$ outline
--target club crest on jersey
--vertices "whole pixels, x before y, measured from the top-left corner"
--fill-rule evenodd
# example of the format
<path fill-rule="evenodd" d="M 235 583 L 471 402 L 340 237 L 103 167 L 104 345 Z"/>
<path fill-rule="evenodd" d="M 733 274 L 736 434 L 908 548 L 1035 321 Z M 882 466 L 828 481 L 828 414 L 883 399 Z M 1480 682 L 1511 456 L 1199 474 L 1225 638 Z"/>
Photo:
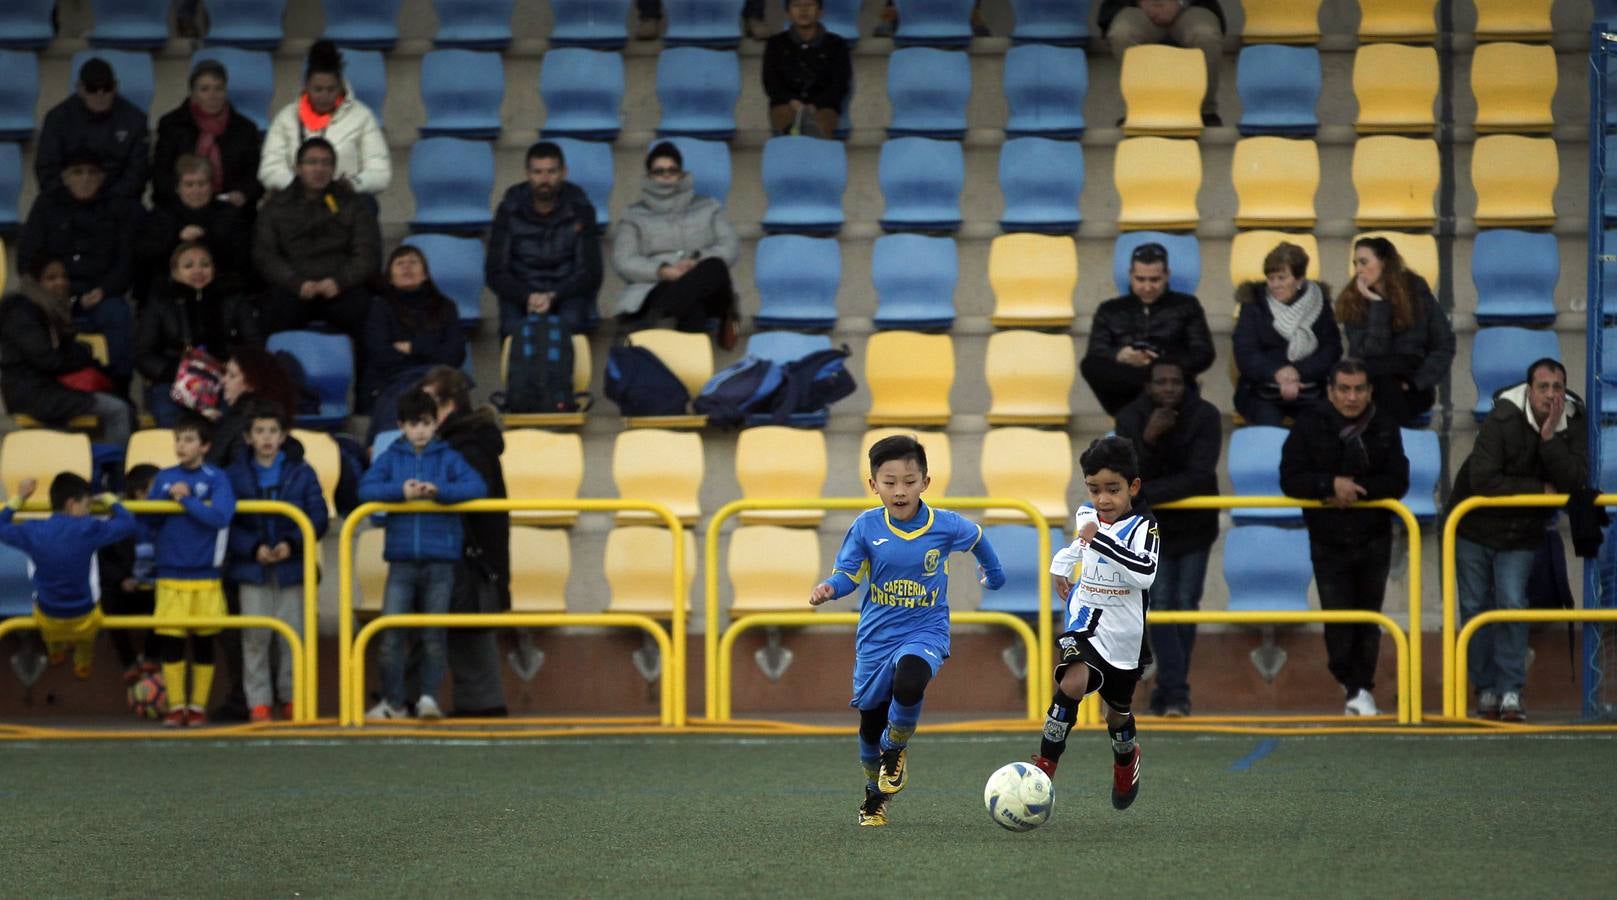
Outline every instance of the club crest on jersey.
<path fill-rule="evenodd" d="M 940 560 L 940 551 L 935 548 L 926 551 L 923 560 L 923 574 L 929 576 L 936 574 Z"/>

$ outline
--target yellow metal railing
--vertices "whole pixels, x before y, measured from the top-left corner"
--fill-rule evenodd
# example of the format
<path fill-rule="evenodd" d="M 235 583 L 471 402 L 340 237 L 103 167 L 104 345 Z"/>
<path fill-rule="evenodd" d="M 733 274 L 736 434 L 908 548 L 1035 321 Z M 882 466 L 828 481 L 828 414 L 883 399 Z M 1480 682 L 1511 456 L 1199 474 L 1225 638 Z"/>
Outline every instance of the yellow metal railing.
<path fill-rule="evenodd" d="M 704 635 L 705 711 L 710 720 L 721 707 L 719 698 L 720 634 L 716 623 L 720 622 L 718 573 L 719 540 L 722 523 L 740 513 L 751 510 L 812 509 L 864 511 L 880 504 L 872 497 L 853 498 L 739 499 L 726 504 L 714 513 L 707 526 L 704 544 L 705 631 Z M 1039 605 L 1037 645 L 1028 657 L 1028 690 L 1036 696 L 1047 696 L 1052 689 L 1052 650 L 1050 582 L 1041 563 L 1039 583 Z M 1038 559 L 1048 561 L 1052 554 L 1048 525 L 1037 509 L 1026 501 L 1012 498 L 943 497 L 927 501 L 937 508 L 958 510 L 969 509 L 1011 509 L 1025 513 L 1038 533 Z M 829 624 L 838 620 L 839 613 L 812 613 L 803 611 L 813 620 L 804 624 Z M 767 614 L 755 613 L 730 625 L 732 630 L 754 619 Z M 1005 624 L 1002 620 L 992 619 L 993 624 Z M 809 596 L 805 594 L 803 600 L 806 608 Z"/>
<path fill-rule="evenodd" d="M 1504 496 L 1472 496 L 1458 503 L 1447 514 L 1440 547 L 1442 592 L 1442 647 L 1444 658 L 1444 716 L 1463 717 L 1467 705 L 1463 680 L 1466 676 L 1457 649 L 1456 625 L 1458 614 L 1456 599 L 1457 583 L 1455 544 L 1459 522 L 1476 508 L 1563 508 L 1571 497 L 1565 493 Z M 1481 614 L 1476 618 L 1491 617 L 1485 621 L 1603 621 L 1605 617 L 1596 615 L 1588 619 L 1581 618 L 1586 613 L 1599 612 L 1591 610 L 1542 610 L 1543 617 L 1516 618 L 1519 611 L 1500 610 Z M 1617 506 L 1617 494 L 1600 494 L 1593 501 L 1602 506 Z"/>
<path fill-rule="evenodd" d="M 516 613 L 383 616 L 369 624 L 360 637 L 367 641 L 378 630 L 389 627 L 520 627 L 554 625 L 631 628 L 649 632 L 664 650 L 666 664 L 662 674 L 663 710 L 666 725 L 684 726 L 686 715 L 686 678 L 687 598 L 684 551 L 684 529 L 677 517 L 663 504 L 632 500 L 610 499 L 541 500 L 487 499 L 447 505 L 423 501 L 395 503 L 367 502 L 354 509 L 342 524 L 339 541 L 339 684 L 339 723 L 354 726 L 363 725 L 362 669 L 364 644 L 355 638 L 353 601 L 354 535 L 358 525 L 374 513 L 475 513 L 532 511 L 571 511 L 592 512 L 649 511 L 658 517 L 671 533 L 673 549 L 671 627 L 666 631 L 651 616 L 628 613 L 569 614 L 565 613 Z"/>
<path fill-rule="evenodd" d="M 1469 644 L 1478 629 L 1490 624 L 1518 622 L 1594 622 L 1617 623 L 1617 609 L 1568 609 L 1560 610 L 1538 609 L 1503 609 L 1482 612 L 1472 618 L 1458 633 L 1454 651 L 1454 673 L 1452 692 L 1445 702 L 1452 704 L 1455 718 L 1467 719 L 1467 696 L 1469 688 L 1467 665 Z"/>

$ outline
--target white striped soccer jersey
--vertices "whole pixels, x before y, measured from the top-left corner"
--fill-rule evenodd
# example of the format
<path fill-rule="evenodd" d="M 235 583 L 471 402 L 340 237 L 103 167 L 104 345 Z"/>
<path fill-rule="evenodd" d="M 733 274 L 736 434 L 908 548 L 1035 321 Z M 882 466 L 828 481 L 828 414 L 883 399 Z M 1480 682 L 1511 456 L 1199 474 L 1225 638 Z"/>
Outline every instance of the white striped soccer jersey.
<path fill-rule="evenodd" d="M 1146 610 L 1149 604 L 1149 589 L 1155 580 L 1159 543 L 1157 523 L 1149 513 L 1133 513 L 1111 524 L 1100 520 L 1093 506 L 1087 503 L 1075 514 L 1074 541 L 1054 554 L 1049 573 L 1071 578 L 1075 564 L 1081 564 L 1081 573 L 1067 600 L 1066 631 L 1082 634 L 1109 664 L 1121 670 L 1138 669 L 1142 658 Z M 1089 542 L 1076 537 L 1088 522 L 1096 522 L 1098 530 Z"/>

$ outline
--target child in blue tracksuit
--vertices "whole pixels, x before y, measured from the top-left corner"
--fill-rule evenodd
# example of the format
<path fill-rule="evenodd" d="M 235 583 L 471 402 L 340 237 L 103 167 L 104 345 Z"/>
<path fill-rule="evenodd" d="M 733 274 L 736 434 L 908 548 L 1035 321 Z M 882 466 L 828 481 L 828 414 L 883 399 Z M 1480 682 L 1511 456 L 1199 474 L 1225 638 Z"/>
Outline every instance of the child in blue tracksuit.
<path fill-rule="evenodd" d="M 284 515 L 238 515 L 229 531 L 229 577 L 239 585 L 242 615 L 277 617 L 301 635 L 304 625 L 304 546 L 302 532 Z M 324 535 L 328 524 L 328 509 L 314 469 L 304 460 L 301 444 L 287 440 L 291 428 L 283 411 L 271 402 L 257 401 L 246 410 L 245 448 L 226 469 L 237 499 L 285 501 L 299 508 L 309 519 L 317 539 Z M 264 722 L 272 719 L 272 706 L 279 704 L 283 719 L 292 719 L 292 654 L 284 639 L 267 629 L 251 629 L 242 633 L 243 681 L 251 721 Z M 275 647 L 275 678 L 272 686 L 270 648 Z M 318 545 L 307 550 L 318 554 Z"/>
<path fill-rule="evenodd" d="M 44 638 L 53 665 L 65 661 L 69 643 L 73 649 L 75 675 L 82 680 L 90 676 L 95 637 L 100 628 L 102 616 L 97 597 L 95 556 L 99 548 L 136 536 L 139 527 L 135 518 L 111 495 L 107 495 L 113 517 L 103 520 L 90 517 L 91 487 L 83 477 L 66 471 L 55 476 L 49 489 L 52 514 L 48 519 L 12 523 L 15 513 L 35 491 L 36 481 L 25 478 L 19 485 L 18 496 L 9 499 L 0 516 L 0 541 L 24 551 L 32 562 L 31 578 L 35 589 L 35 620 Z"/>
<path fill-rule="evenodd" d="M 423 391 L 413 390 L 400 397 L 396 410 L 402 437 L 388 447 L 361 479 L 358 492 L 361 502 L 424 500 L 454 503 L 486 497 L 486 483 L 455 449 L 435 437 L 438 424 L 436 401 Z M 449 610 L 457 564 L 462 557 L 463 531 L 459 514 L 390 514 L 387 519 L 384 557 L 389 564 L 382 615 L 409 613 L 444 613 Z M 405 676 L 407 636 L 401 628 L 384 631 L 379 654 L 383 699 L 366 714 L 369 719 L 405 718 Z M 434 719 L 443 716 L 435 696 L 446 667 L 446 636 L 443 628 L 420 629 L 425 652 L 416 711 L 419 718 Z"/>

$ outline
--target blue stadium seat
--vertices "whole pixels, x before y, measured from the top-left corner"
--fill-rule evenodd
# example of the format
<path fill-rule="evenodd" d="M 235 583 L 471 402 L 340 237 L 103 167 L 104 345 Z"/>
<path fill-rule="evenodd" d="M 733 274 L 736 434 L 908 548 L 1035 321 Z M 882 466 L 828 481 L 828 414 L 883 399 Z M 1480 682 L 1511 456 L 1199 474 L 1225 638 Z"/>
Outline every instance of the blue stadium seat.
<path fill-rule="evenodd" d="M 888 234 L 877 239 L 873 248 L 872 279 L 879 300 L 873 322 L 877 330 L 900 329 L 918 331 L 945 330 L 952 326 L 955 316 L 954 298 L 959 276 L 958 252 L 954 239 L 913 234 Z"/>
<path fill-rule="evenodd" d="M 1606 426 L 1601 429 L 1601 444 L 1602 450 L 1598 473 L 1600 491 L 1608 493 L 1617 491 L 1617 427 Z"/>
<path fill-rule="evenodd" d="M 457 137 L 475 139 L 492 139 L 499 136 L 501 128 L 501 108 L 506 88 L 502 54 L 462 49 L 440 49 L 424 54 L 419 81 L 422 101 L 428 117 L 420 129 L 421 137 Z"/>
<path fill-rule="evenodd" d="M 1261 44 L 1244 47 L 1238 56 L 1237 89 L 1243 106 L 1238 128 L 1242 135 L 1314 135 L 1319 127 L 1317 108 L 1322 86 L 1320 53 L 1316 47 L 1297 47 L 1274 44 Z"/>
<path fill-rule="evenodd" d="M 1437 512 L 1435 496 L 1442 468 L 1442 453 L 1438 433 L 1430 430 L 1402 428 L 1401 432 L 1404 451 L 1409 463 L 1409 487 L 1401 502 L 1422 522 L 1429 522 L 1435 519 Z"/>
<path fill-rule="evenodd" d="M 550 0 L 554 23 L 549 39 L 551 47 L 582 47 L 607 50 L 621 49 L 627 42 L 627 19 L 630 0 Z"/>
<path fill-rule="evenodd" d="M 1247 426 L 1237 429 L 1231 434 L 1227 458 L 1229 474 L 1234 494 L 1248 496 L 1284 496 L 1280 484 L 1279 464 L 1282 446 L 1288 434 L 1288 429 L 1275 426 Z M 1238 523 L 1259 521 L 1267 523 L 1302 523 L 1301 510 L 1297 508 L 1247 509 L 1232 509 L 1232 517 Z"/>
<path fill-rule="evenodd" d="M 510 45 L 512 38 L 511 23 L 514 0 L 433 0 L 439 26 L 434 38 L 435 47 L 486 50 L 503 50 Z"/>
<path fill-rule="evenodd" d="M 275 50 L 282 42 L 284 35 L 282 22 L 288 0 L 207 0 L 206 6 L 210 27 L 206 38 L 206 45 L 222 45 L 257 50 Z"/>
<path fill-rule="evenodd" d="M 765 232 L 828 235 L 840 232 L 844 219 L 842 201 L 847 182 L 847 159 L 845 146 L 839 141 L 797 136 L 780 136 L 769 139 L 764 148 L 761 165 L 761 179 L 768 203 L 761 223 Z"/>
<path fill-rule="evenodd" d="M 1609 422 L 1617 419 L 1617 366 L 1610 361 L 1617 358 L 1617 326 L 1608 326 L 1603 329 L 1601 350 L 1603 362 L 1599 367 L 1599 374 L 1604 387 L 1601 392 L 1600 419 Z M 1617 444 L 1603 444 L 1604 452 L 1611 456 L 1617 456 Z M 1569 385 L 1569 388 L 1578 389 L 1583 387 Z"/>
<path fill-rule="evenodd" d="M 797 328 L 828 329 L 834 327 L 837 317 L 836 301 L 841 279 L 840 245 L 836 239 L 787 234 L 766 236 L 757 243 L 754 265 L 754 280 L 761 304 L 754 323 L 761 328 Z"/>
<path fill-rule="evenodd" d="M 960 199 L 964 184 L 964 162 L 962 146 L 957 142 L 915 137 L 891 139 L 883 144 L 878 164 L 878 179 L 885 203 L 880 225 L 886 231 L 956 231 L 961 222 Z"/>
<path fill-rule="evenodd" d="M 1223 572 L 1229 591 L 1229 611 L 1303 611 L 1310 608 L 1308 590 L 1313 574 L 1307 531 L 1303 529 L 1282 528 L 1265 525 L 1239 525 L 1224 533 Z"/>
<path fill-rule="evenodd" d="M 359 100 L 365 104 L 374 114 L 378 127 L 382 127 L 384 110 L 387 94 L 387 74 L 384 53 L 379 50 L 358 50 L 344 49 L 343 54 L 345 78 Z"/>
<path fill-rule="evenodd" d="M 890 56 L 887 74 L 887 90 L 892 113 L 888 133 L 889 137 L 919 136 L 959 140 L 964 137 L 966 129 L 966 108 L 971 92 L 970 58 L 966 52 L 925 47 L 911 47 L 894 51 Z"/>
<path fill-rule="evenodd" d="M 1594 0 L 1594 9 L 1593 20 L 1597 22 L 1605 22 L 1610 26 L 1617 26 L 1617 0 Z"/>
<path fill-rule="evenodd" d="M 1039 137 L 1022 137 L 1005 141 L 1002 146 L 999 164 L 999 184 L 1005 202 L 999 227 L 1006 232 L 1022 231 L 1055 234 L 1067 234 L 1077 229 L 1081 221 L 1079 201 L 1084 185 L 1085 171 L 1082 148 L 1076 141 L 1062 141 Z"/>
<path fill-rule="evenodd" d="M 322 0 L 325 17 L 325 28 L 322 36 L 345 48 L 392 50 L 398 41 L 397 17 L 403 0 Z"/>
<path fill-rule="evenodd" d="M 0 50 L 0 141 L 31 141 L 37 125 L 35 112 L 38 101 L 40 86 L 37 55 L 31 51 Z"/>
<path fill-rule="evenodd" d="M 72 56 L 68 79 L 69 92 L 84 62 L 92 58 L 98 57 L 106 61 L 113 69 L 118 82 L 118 92 L 138 108 L 150 113 L 155 90 L 153 61 L 151 54 L 141 51 L 130 51 L 111 49 L 80 50 Z"/>
<path fill-rule="evenodd" d="M 474 231 L 486 229 L 492 221 L 491 195 L 494 184 L 494 154 L 490 143 L 452 138 L 427 138 L 415 142 L 410 153 L 409 181 L 415 202 L 415 214 L 410 224 L 413 231 Z"/>
<path fill-rule="evenodd" d="M 1494 393 L 1502 388 L 1523 383 L 1528 365 L 1540 358 L 1561 359 L 1559 341 L 1554 331 L 1505 326 L 1479 328 L 1475 335 L 1471 351 L 1471 369 L 1478 396 L 1473 411 L 1475 419 L 1480 422 L 1492 411 Z"/>
<path fill-rule="evenodd" d="M 856 45 L 860 37 L 858 22 L 858 16 L 862 0 L 824 0 L 822 7 L 821 23 L 828 31 L 838 34 L 852 47 Z"/>
<path fill-rule="evenodd" d="M 801 358 L 812 352 L 832 348 L 830 336 L 822 334 L 806 334 L 788 331 L 766 331 L 756 333 L 749 337 L 745 354 L 784 364 Z"/>
<path fill-rule="evenodd" d="M 1617 224 L 1617 190 L 1609 189 L 1605 192 L 1602 211 L 1605 226 Z M 1617 172 L 1617 141 L 1607 141 L 1605 147 L 1605 171 L 1610 172 Z M 1607 124 L 1608 128 L 1617 125 L 1617 114 L 1612 113 L 1612 107 L 1608 104 Z"/>
<path fill-rule="evenodd" d="M 55 38 L 52 23 L 55 0 L 8 0 L 0 5 L 0 47 L 23 49 L 38 49 L 46 46 Z"/>
<path fill-rule="evenodd" d="M 1560 255 L 1557 237 L 1553 234 L 1506 229 L 1483 230 L 1476 235 L 1471 261 L 1472 275 L 1477 292 L 1476 318 L 1480 325 L 1513 324 L 1552 325 L 1557 313 L 1554 301 L 1555 288 L 1560 275 Z"/>
<path fill-rule="evenodd" d="M 19 207 L 24 176 L 20 144 L 8 142 L 0 142 L 0 233 L 10 233 L 20 228 L 22 218 Z"/>
<path fill-rule="evenodd" d="M 975 0 L 895 0 L 899 17 L 900 25 L 892 40 L 899 47 L 917 45 L 959 47 L 967 46 L 973 38 L 970 16 Z"/>
<path fill-rule="evenodd" d="M 1120 295 L 1130 290 L 1129 277 L 1130 258 L 1134 248 L 1145 243 L 1159 243 L 1167 249 L 1170 274 L 1170 290 L 1194 295 L 1198 288 L 1201 271 L 1201 258 L 1198 239 L 1193 235 L 1146 231 L 1139 231 L 1120 234 L 1114 246 L 1113 263 L 1114 282 Z"/>
<path fill-rule="evenodd" d="M 235 47 L 209 47 L 192 54 L 191 67 L 204 59 L 213 59 L 225 67 L 228 77 L 228 87 L 231 104 L 242 114 L 251 120 L 261 132 L 266 131 L 272 114 L 271 106 L 274 90 L 272 55 L 267 51 L 248 50 Z"/>
<path fill-rule="evenodd" d="M 615 140 L 621 126 L 620 110 L 625 88 L 623 58 L 617 53 L 570 47 L 553 50 L 544 55 L 541 66 L 540 90 L 546 114 L 541 133 L 544 137 L 568 136 L 591 140 Z"/>
<path fill-rule="evenodd" d="M 481 319 L 481 295 L 484 284 L 484 268 L 485 250 L 482 241 L 473 237 L 459 237 L 441 234 L 414 234 L 405 238 L 403 243 L 418 248 L 425 255 L 433 281 L 439 289 L 455 303 L 459 320 L 463 326 L 470 327 Z"/>
<path fill-rule="evenodd" d="M 660 136 L 680 135 L 721 140 L 733 138 L 736 129 L 735 110 L 741 88 L 739 58 L 737 52 L 691 47 L 672 47 L 659 54 L 656 72 L 656 93 L 662 110 L 657 132 Z"/>
<path fill-rule="evenodd" d="M 126 49 L 151 50 L 162 47 L 168 40 L 168 11 L 171 0 L 91 0 L 93 23 L 91 30 L 86 36 L 91 46 Z"/>
<path fill-rule="evenodd" d="M 370 459 L 374 461 L 379 459 L 380 455 L 387 450 L 389 446 L 402 436 L 402 432 L 396 428 L 377 432 L 370 443 Z"/>
<path fill-rule="evenodd" d="M 0 619 L 32 615 L 34 590 L 29 573 L 30 560 L 24 552 L 8 545 L 0 545 Z"/>
<path fill-rule="evenodd" d="M 1049 556 L 1039 555 L 1037 529 L 1032 525 L 992 525 L 983 528 L 983 538 L 992 545 L 1004 568 L 1006 583 L 999 591 L 983 592 L 980 609 L 1033 618 L 1038 615 L 1040 582 L 1048 579 Z M 1066 539 L 1060 528 L 1050 528 L 1050 553 L 1064 545 Z M 1053 614 L 1061 615 L 1063 599 L 1055 595 L 1052 588 L 1051 601 Z"/>
<path fill-rule="evenodd" d="M 722 204 L 727 202 L 732 180 L 731 159 L 728 145 L 722 141 L 677 136 L 666 139 L 678 148 L 683 158 L 683 168 L 692 174 L 694 189 L 697 195 L 715 198 Z"/>
<path fill-rule="evenodd" d="M 551 138 L 563 151 L 567 168 L 567 180 L 582 188 L 596 209 L 597 225 L 604 230 L 610 223 L 610 199 L 615 178 L 612 144 L 599 141 L 588 141 L 571 138 Z"/>
<path fill-rule="evenodd" d="M 1026 44 L 1010 48 L 1005 59 L 1003 89 L 1009 109 L 1006 130 L 1007 137 L 1037 136 L 1074 139 L 1081 137 L 1086 125 L 1083 110 L 1088 88 L 1088 71 L 1086 55 L 1081 48 L 1068 48 L 1037 44 Z"/>
<path fill-rule="evenodd" d="M 296 424 L 302 427 L 325 429 L 342 427 L 350 413 L 349 395 L 353 380 L 353 350 L 349 339 L 346 335 L 309 331 L 288 331 L 270 335 L 266 345 L 270 352 L 287 351 L 304 369 L 304 384 L 319 394 L 319 413 L 296 415 Z"/>
<path fill-rule="evenodd" d="M 1011 0 L 1015 23 L 1011 35 L 1013 44 L 1034 43 L 1070 47 L 1084 47 L 1090 35 L 1088 24 L 1091 0 Z"/>
<path fill-rule="evenodd" d="M 1617 264 L 1604 264 L 1602 270 L 1603 297 L 1617 298 Z M 1603 239 L 1607 253 L 1617 252 L 1617 230 L 1605 229 Z"/>
<path fill-rule="evenodd" d="M 732 0 L 661 0 L 667 24 L 663 37 L 666 46 L 701 46 L 722 49 L 733 49 L 740 43 L 740 25 L 736 3 Z"/>

